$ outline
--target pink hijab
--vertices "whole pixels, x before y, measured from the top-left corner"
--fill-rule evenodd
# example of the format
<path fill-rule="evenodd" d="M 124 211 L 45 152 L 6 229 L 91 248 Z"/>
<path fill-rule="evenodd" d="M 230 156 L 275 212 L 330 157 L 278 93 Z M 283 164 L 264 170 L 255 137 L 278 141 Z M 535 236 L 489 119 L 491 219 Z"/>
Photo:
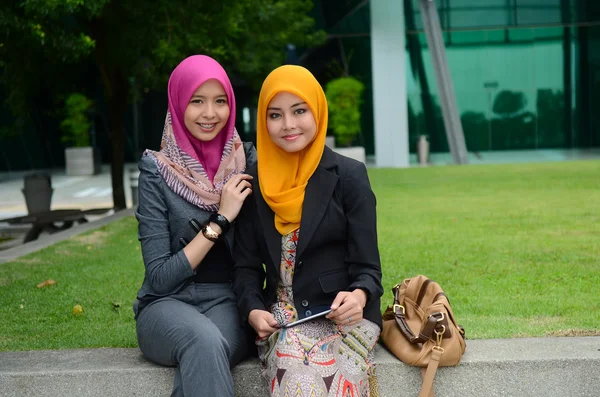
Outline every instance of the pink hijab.
<path fill-rule="evenodd" d="M 219 63 L 210 57 L 202 55 L 196 55 L 187 58 L 180 63 L 171 74 L 168 87 L 169 104 L 163 132 L 160 151 L 145 150 L 144 155 L 153 157 L 157 164 L 159 172 L 171 190 L 189 202 L 207 211 L 218 211 L 223 187 L 232 176 L 245 171 L 246 160 L 243 144 L 235 128 L 235 100 L 231 84 L 226 73 Z M 224 127 L 212 141 L 202 142 L 192 136 L 185 125 L 184 116 L 189 100 L 198 87 L 209 79 L 215 79 L 221 83 L 227 95 L 230 109 L 230 116 Z"/>
<path fill-rule="evenodd" d="M 195 55 L 184 59 L 173 71 L 168 82 L 168 109 L 172 116 L 172 126 L 175 139 L 179 147 L 186 153 L 203 165 L 211 181 L 213 180 L 219 166 L 225 143 L 234 135 L 236 108 L 235 99 L 231 83 L 223 67 L 213 58 L 203 55 Z M 204 83 L 210 79 L 215 79 L 221 83 L 227 96 L 230 109 L 230 116 L 222 131 L 211 141 L 207 142 L 200 141 L 192 136 L 186 127 L 184 121 L 184 114 L 192 94 Z"/>

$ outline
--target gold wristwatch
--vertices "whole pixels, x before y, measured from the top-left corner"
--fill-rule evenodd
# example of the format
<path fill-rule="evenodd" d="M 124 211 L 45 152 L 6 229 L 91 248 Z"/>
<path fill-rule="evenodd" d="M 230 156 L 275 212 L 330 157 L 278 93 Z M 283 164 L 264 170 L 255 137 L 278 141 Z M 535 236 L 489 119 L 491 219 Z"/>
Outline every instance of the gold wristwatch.
<path fill-rule="evenodd" d="M 204 237 L 209 240 L 216 243 L 220 240 L 221 236 L 221 234 L 217 233 L 214 229 L 213 230 L 208 222 L 201 230 Z"/>

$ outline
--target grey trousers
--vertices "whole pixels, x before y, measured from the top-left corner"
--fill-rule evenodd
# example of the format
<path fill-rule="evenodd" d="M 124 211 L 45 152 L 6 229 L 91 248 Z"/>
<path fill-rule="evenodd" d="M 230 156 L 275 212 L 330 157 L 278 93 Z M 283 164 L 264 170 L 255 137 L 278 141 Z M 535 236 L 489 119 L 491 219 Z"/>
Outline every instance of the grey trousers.
<path fill-rule="evenodd" d="M 233 382 L 230 369 L 245 357 L 248 348 L 246 335 L 239 318 L 235 295 L 230 284 L 197 284 L 193 283 L 176 294 L 158 299 L 142 309 L 136 320 L 136 327 L 139 346 L 144 355 L 158 364 L 176 367 L 172 396 L 181 397 L 205 396 L 234 397 Z"/>

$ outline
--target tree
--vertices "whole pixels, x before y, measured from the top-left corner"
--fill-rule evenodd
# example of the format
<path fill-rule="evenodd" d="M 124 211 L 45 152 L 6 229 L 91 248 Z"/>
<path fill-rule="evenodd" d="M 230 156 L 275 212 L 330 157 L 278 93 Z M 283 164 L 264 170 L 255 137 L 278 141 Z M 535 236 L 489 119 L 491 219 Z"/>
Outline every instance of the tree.
<path fill-rule="evenodd" d="M 90 58 L 94 60 L 108 106 L 109 135 L 112 155 L 111 174 L 115 210 L 125 208 L 125 197 L 123 185 L 124 151 L 125 144 L 124 119 L 129 100 L 140 93 L 143 88 L 166 84 L 169 74 L 176 64 L 188 55 L 202 53 L 210 55 L 219 60 L 229 72 L 238 75 L 253 87 L 258 87 L 268 72 L 281 64 L 285 56 L 284 47 L 290 43 L 300 47 L 308 47 L 324 41 L 324 33 L 314 31 L 314 20 L 307 15 L 313 5 L 307 0 L 199 0 L 192 2 L 184 0 L 22 0 L 0 9 L 0 67 L 3 71 L 2 80 L 9 104 L 15 114 L 25 114 L 32 109 L 32 97 L 39 95 L 39 87 L 43 83 L 52 89 L 71 79 L 74 68 L 81 62 Z"/>
<path fill-rule="evenodd" d="M 497 94 L 493 104 L 493 112 L 504 118 L 512 118 L 522 114 L 527 104 L 527 98 L 523 92 L 517 91 L 503 90 Z"/>

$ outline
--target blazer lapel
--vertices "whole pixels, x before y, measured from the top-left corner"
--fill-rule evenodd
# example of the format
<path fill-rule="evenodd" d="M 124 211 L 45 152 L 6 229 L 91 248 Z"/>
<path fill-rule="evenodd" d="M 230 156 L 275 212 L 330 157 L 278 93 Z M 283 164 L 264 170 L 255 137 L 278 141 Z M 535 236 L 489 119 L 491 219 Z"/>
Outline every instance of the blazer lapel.
<path fill-rule="evenodd" d="M 330 149 L 326 147 L 319 165 L 312 176 L 309 180 L 306 188 L 302 212 L 299 241 L 297 248 L 296 257 L 299 258 L 311 239 L 322 219 L 329 203 L 336 185 L 339 179 L 338 175 L 330 170 L 332 168 L 336 166 L 335 158 L 333 153 Z"/>
<path fill-rule="evenodd" d="M 275 227 L 274 220 L 274 214 L 264 199 L 258 187 L 258 182 L 257 180 L 253 190 L 253 194 L 256 197 L 257 209 L 259 217 L 269 253 L 271 257 L 273 264 L 279 269 L 281 257 L 281 236 Z"/>

